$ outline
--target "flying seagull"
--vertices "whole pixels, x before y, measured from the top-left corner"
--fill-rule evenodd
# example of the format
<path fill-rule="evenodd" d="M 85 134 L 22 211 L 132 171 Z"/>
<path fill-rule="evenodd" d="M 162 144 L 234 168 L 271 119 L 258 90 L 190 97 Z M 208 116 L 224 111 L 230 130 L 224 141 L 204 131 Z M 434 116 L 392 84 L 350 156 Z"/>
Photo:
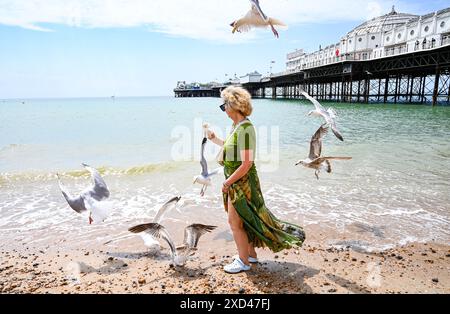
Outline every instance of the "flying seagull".
<path fill-rule="evenodd" d="M 239 32 L 245 32 L 249 31 L 253 27 L 265 27 L 270 26 L 274 35 L 278 38 L 279 36 L 278 32 L 274 27 L 274 25 L 286 26 L 284 23 L 276 19 L 266 16 L 263 12 L 261 8 L 258 0 L 250 0 L 251 5 L 251 9 L 247 13 L 246 15 L 235 21 L 234 21 L 229 25 L 233 27 L 232 33 Z"/>
<path fill-rule="evenodd" d="M 321 170 L 324 170 L 330 174 L 332 170 L 330 160 L 349 160 L 353 158 L 349 157 L 321 157 L 322 149 L 322 139 L 324 135 L 328 132 L 328 127 L 325 127 L 326 123 L 319 128 L 313 136 L 310 143 L 310 148 L 309 157 L 304 160 L 299 160 L 295 165 L 301 164 L 305 167 L 315 169 L 315 175 L 318 180 L 319 178 L 319 174 Z"/>
<path fill-rule="evenodd" d="M 80 193 L 80 195 L 74 197 L 70 195 L 62 183 L 59 174 L 57 175 L 59 186 L 64 197 L 72 209 L 78 213 L 89 212 L 89 224 L 99 221 L 100 222 L 104 221 L 109 214 L 111 204 L 104 201 L 111 195 L 105 182 L 96 169 L 82 162 L 83 167 L 90 172 L 93 183 L 93 185 Z"/>
<path fill-rule="evenodd" d="M 167 212 L 175 207 L 181 198 L 181 196 L 177 196 L 172 198 L 162 205 L 155 216 L 152 221 L 154 223 L 160 223 L 163 217 Z M 159 250 L 160 246 L 158 241 L 151 235 L 144 232 L 139 233 L 139 234 L 144 242 L 144 244 L 152 250 Z M 117 241 L 135 236 L 134 234 L 130 235 L 128 234 L 108 241 L 104 243 L 105 245 L 113 242 L 117 242 Z"/>
<path fill-rule="evenodd" d="M 315 110 L 308 112 L 308 116 L 314 115 L 312 116 L 323 117 L 327 123 L 328 124 L 330 125 L 332 130 L 335 135 L 339 140 L 344 141 L 344 140 L 341 134 L 338 130 L 336 126 L 336 121 L 337 115 L 333 108 L 328 108 L 327 110 L 314 98 L 310 96 L 307 92 L 303 91 L 302 90 L 302 95 L 312 102 L 315 106 Z"/>
<path fill-rule="evenodd" d="M 189 256 L 193 254 L 197 249 L 198 241 L 202 235 L 215 229 L 216 226 L 205 225 L 201 224 L 192 224 L 186 227 L 184 231 L 184 240 L 182 246 L 176 247 L 165 227 L 157 223 L 148 223 L 135 226 L 129 229 L 130 232 L 135 233 L 146 233 L 156 238 L 161 238 L 167 242 L 171 251 L 172 257 L 172 262 L 177 266 L 184 266 Z"/>
<path fill-rule="evenodd" d="M 198 183 L 203 185 L 203 186 L 200 193 L 201 196 L 204 196 L 207 186 L 211 186 L 211 178 L 212 176 L 217 174 L 221 171 L 222 167 L 217 168 L 213 170 L 210 172 L 208 171 L 208 167 L 206 159 L 204 155 L 205 148 L 207 141 L 206 134 L 206 130 L 208 127 L 207 123 L 203 125 L 204 131 L 204 135 L 201 146 L 201 156 L 200 160 L 201 170 L 201 174 L 196 176 L 194 176 L 194 179 L 193 184 Z"/>

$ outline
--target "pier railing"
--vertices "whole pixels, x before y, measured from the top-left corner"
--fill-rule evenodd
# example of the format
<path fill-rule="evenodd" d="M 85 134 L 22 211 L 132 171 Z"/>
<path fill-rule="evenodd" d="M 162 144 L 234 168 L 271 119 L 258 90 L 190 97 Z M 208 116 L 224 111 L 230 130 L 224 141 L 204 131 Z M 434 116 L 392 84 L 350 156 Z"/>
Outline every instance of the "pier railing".
<path fill-rule="evenodd" d="M 384 57 L 388 57 L 421 51 L 439 48 L 450 44 L 450 35 L 446 35 L 439 40 L 431 40 L 422 42 L 420 41 L 414 45 L 414 48 L 410 48 L 411 46 L 406 44 L 406 43 L 400 46 L 391 47 L 387 47 L 382 51 L 377 54 L 376 52 L 366 52 L 346 54 L 317 60 L 299 65 L 296 69 L 292 69 L 274 74 L 271 76 L 281 76 L 319 67 L 347 61 L 362 61 L 379 59 Z"/>

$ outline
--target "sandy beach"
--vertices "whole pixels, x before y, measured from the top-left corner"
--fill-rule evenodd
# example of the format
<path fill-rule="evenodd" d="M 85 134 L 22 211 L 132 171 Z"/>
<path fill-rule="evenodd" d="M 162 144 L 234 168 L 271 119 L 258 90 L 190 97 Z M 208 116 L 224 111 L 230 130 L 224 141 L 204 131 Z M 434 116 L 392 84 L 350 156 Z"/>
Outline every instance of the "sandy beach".
<path fill-rule="evenodd" d="M 328 247 L 315 241 L 314 236 L 300 249 L 294 249 L 275 254 L 267 250 L 258 250 L 260 263 L 252 266 L 251 271 L 234 275 L 225 274 L 221 268 L 231 260 L 231 256 L 235 254 L 234 243 L 228 239 L 212 241 L 213 246 L 204 245 L 213 238 L 215 234 L 208 234 L 202 238 L 197 255 L 182 268 L 170 266 L 169 250 L 164 246 L 159 253 L 151 254 L 147 252 L 140 241 L 126 240 L 118 246 L 111 247 L 62 250 L 52 247 L 38 250 L 32 247 L 24 247 L 23 251 L 1 249 L 0 275 L 0 293 L 32 293 L 36 294 L 51 293 L 98 293 L 102 294 L 115 293 L 131 293 L 208 294 L 213 293 L 236 294 L 270 294 L 279 293 L 288 294 L 333 293 L 344 294 L 413 293 L 450 293 L 450 246 L 436 243 L 414 243 L 381 252 L 359 252 L 349 247 L 337 248 Z M 311 229 L 305 229 L 310 235 L 315 231 Z M 228 233 L 226 228 L 216 232 Z"/>

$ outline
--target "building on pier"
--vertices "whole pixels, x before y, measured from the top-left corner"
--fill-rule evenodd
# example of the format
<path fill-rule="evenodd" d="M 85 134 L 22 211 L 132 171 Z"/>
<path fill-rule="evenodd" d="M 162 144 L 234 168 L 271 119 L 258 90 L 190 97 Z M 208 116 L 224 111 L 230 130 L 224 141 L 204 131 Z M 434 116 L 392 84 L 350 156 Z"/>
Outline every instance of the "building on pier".
<path fill-rule="evenodd" d="M 186 81 L 178 81 L 175 90 L 174 88 L 175 97 L 219 97 L 222 90 L 231 85 L 237 86 L 241 86 L 244 84 L 258 83 L 261 82 L 262 75 L 256 71 L 255 71 L 239 77 L 235 74 L 233 78 L 229 78 L 226 82 L 222 83 L 215 82 L 211 82 L 207 84 L 193 83 L 186 84 Z"/>
<path fill-rule="evenodd" d="M 244 76 L 241 76 L 239 82 L 236 83 L 240 84 L 257 83 L 258 83 L 261 81 L 262 77 L 262 75 L 256 71 L 249 73 Z"/>
<path fill-rule="evenodd" d="M 396 13 L 394 6 L 390 13 L 373 19 L 362 24 L 349 32 L 337 43 L 329 45 L 322 49 L 311 53 L 305 53 L 302 49 L 287 54 L 286 73 L 294 72 L 344 61 L 358 61 L 371 60 L 438 47 L 450 43 L 450 8 L 442 10 L 422 16 L 403 13 Z"/>

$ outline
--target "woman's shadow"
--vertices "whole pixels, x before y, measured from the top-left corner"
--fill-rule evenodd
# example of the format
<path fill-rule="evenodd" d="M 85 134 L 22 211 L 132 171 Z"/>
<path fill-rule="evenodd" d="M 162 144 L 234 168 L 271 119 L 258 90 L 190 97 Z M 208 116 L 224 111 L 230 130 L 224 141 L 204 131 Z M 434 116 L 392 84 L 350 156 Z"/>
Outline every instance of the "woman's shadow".
<path fill-rule="evenodd" d="M 300 264 L 288 262 L 281 262 L 266 260 L 252 266 L 252 270 L 246 273 L 249 280 L 262 292 L 270 294 L 275 293 L 297 293 L 309 294 L 314 293 L 312 289 L 305 281 L 305 279 L 313 277 L 320 273 L 319 270 Z"/>
<path fill-rule="evenodd" d="M 312 289 L 304 282 L 305 278 L 309 278 L 317 275 L 320 271 L 300 264 L 290 263 L 278 263 L 275 261 L 265 261 L 258 265 L 253 265 L 252 270 L 245 273 L 247 277 L 259 291 L 266 293 L 280 293 L 280 291 L 287 293 L 313 293 Z M 198 279 L 201 277 L 209 276 L 206 271 L 215 268 L 219 270 L 219 274 L 223 273 L 223 276 L 234 276 L 223 272 L 224 261 L 216 261 L 205 267 L 191 267 L 187 265 L 183 267 L 171 267 L 171 270 L 167 271 L 165 276 L 154 279 L 152 282 L 167 278 L 177 278 L 178 280 L 187 282 Z M 217 278 L 217 274 L 213 276 Z"/>
<path fill-rule="evenodd" d="M 300 294 L 322 293 L 319 291 L 314 291 L 305 281 L 305 279 L 311 278 L 319 274 L 322 271 L 300 264 L 288 262 L 280 262 L 268 260 L 259 264 L 252 266 L 252 271 L 247 272 L 248 277 L 263 293 L 288 293 Z M 349 280 L 334 274 L 324 273 L 325 277 L 330 281 L 331 281 L 352 293 L 361 294 L 369 294 L 370 291 Z"/>

